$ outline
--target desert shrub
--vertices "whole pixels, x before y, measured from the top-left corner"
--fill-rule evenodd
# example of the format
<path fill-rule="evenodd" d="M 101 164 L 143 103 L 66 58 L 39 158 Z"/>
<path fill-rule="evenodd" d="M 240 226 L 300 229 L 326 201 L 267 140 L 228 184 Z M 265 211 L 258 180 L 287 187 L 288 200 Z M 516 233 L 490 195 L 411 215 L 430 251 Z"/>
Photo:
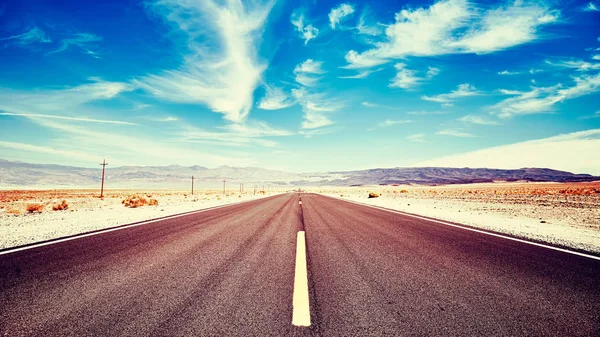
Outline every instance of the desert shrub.
<path fill-rule="evenodd" d="M 140 207 L 146 205 L 148 201 L 144 198 L 137 195 L 133 195 L 125 198 L 122 202 L 123 203 L 125 207 L 134 208 Z"/>
<path fill-rule="evenodd" d="M 67 210 L 69 206 L 65 199 L 61 201 L 63 202 L 56 204 L 55 203 L 52 207 L 53 212 L 54 211 L 58 211 Z"/>
<path fill-rule="evenodd" d="M 8 209 L 6 213 L 10 215 L 14 215 L 16 216 L 21 215 L 22 212 L 20 210 L 16 209 Z"/>
<path fill-rule="evenodd" d="M 155 199 L 152 198 L 148 200 L 148 205 L 151 206 L 158 206 L 158 201 L 159 200 Z"/>
<path fill-rule="evenodd" d="M 43 211 L 44 207 L 44 205 L 42 204 L 28 204 L 26 209 L 28 213 L 40 213 Z"/>
<path fill-rule="evenodd" d="M 378 198 L 380 195 L 374 192 L 370 192 L 368 198 Z"/>
<path fill-rule="evenodd" d="M 400 190 L 400 193 L 408 193 L 409 191 L 405 189 Z"/>

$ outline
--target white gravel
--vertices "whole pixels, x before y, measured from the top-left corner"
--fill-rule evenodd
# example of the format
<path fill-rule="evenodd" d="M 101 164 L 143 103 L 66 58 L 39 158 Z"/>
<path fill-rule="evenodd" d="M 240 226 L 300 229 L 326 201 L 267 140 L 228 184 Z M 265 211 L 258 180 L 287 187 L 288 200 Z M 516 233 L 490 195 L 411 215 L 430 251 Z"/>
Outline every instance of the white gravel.
<path fill-rule="evenodd" d="M 234 195 L 219 198 L 198 196 L 194 197 L 172 196 L 159 198 L 159 206 L 145 206 L 137 208 L 126 208 L 121 203 L 121 199 L 87 199 L 80 201 L 71 209 L 64 211 L 45 211 L 40 214 L 30 214 L 15 216 L 6 214 L 4 209 L 0 214 L 0 249 L 18 246 L 67 236 L 161 217 L 243 201 L 249 201 L 273 195 L 255 195 L 247 194 L 242 196 Z"/>
<path fill-rule="evenodd" d="M 486 202 L 434 199 L 404 197 L 398 198 L 383 197 L 368 199 L 368 193 L 360 192 L 354 192 L 346 190 L 341 198 L 339 193 L 321 193 L 334 197 L 392 209 L 414 214 L 467 225 L 513 236 L 591 252 L 600 253 L 600 230 L 594 226 L 580 226 L 572 222 L 577 221 L 576 217 L 564 215 L 574 213 L 582 216 L 587 212 L 592 214 L 596 219 L 600 218 L 600 209 L 594 207 L 587 209 L 567 210 L 574 212 L 557 211 L 556 208 L 525 204 L 510 204 Z"/>

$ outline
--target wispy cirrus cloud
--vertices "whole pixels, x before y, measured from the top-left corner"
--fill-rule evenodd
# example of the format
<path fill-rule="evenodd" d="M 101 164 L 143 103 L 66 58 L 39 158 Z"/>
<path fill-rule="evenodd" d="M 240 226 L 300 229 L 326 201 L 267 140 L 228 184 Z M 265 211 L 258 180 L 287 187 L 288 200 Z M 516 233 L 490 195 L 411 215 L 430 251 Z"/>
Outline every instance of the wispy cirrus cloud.
<path fill-rule="evenodd" d="M 304 129 L 315 129 L 334 124 L 329 117 L 330 114 L 342 108 L 343 104 L 337 100 L 329 98 L 325 95 L 321 93 L 311 93 L 306 90 L 306 88 L 301 88 L 297 89 L 293 89 L 292 94 L 301 106 L 302 106 L 304 114 L 304 120 L 301 126 Z"/>
<path fill-rule="evenodd" d="M 196 127 L 188 126 L 182 127 L 182 130 L 177 132 L 176 135 L 180 141 L 189 142 L 202 142 L 215 143 L 220 145 L 237 147 L 242 146 L 248 146 L 257 145 L 263 147 L 275 147 L 279 144 L 275 141 L 268 138 L 274 137 L 281 137 L 295 134 L 287 130 L 275 129 L 264 122 L 250 121 L 244 124 L 230 124 L 217 128 L 223 131 L 207 131 Z"/>
<path fill-rule="evenodd" d="M 450 93 L 431 96 L 427 96 L 425 95 L 421 97 L 423 100 L 436 102 L 441 103 L 451 103 L 460 98 L 466 97 L 477 96 L 483 94 L 476 89 L 473 85 L 466 83 L 458 85 L 456 90 L 451 91 Z"/>
<path fill-rule="evenodd" d="M 440 70 L 434 67 L 429 67 L 425 77 L 420 77 L 416 75 L 418 71 L 408 69 L 406 63 L 398 63 L 394 66 L 397 71 L 396 76 L 393 78 L 388 86 L 391 87 L 396 87 L 404 89 L 409 89 L 419 85 L 424 81 L 432 78 L 439 74 Z"/>
<path fill-rule="evenodd" d="M 407 136 L 406 139 L 412 142 L 422 142 L 422 143 L 426 142 L 425 138 L 425 134 L 421 133 L 417 133 L 419 134 L 415 134 Z"/>
<path fill-rule="evenodd" d="M 355 11 L 354 5 L 347 3 L 343 3 L 330 10 L 329 17 L 330 25 L 332 29 L 335 29 L 338 24 L 342 21 L 352 16 Z"/>
<path fill-rule="evenodd" d="M 300 64 L 296 66 L 294 70 L 295 78 L 296 82 L 305 86 L 310 87 L 314 86 L 318 81 L 320 77 L 314 75 L 319 75 L 324 73 L 322 66 L 322 62 L 316 61 L 312 59 L 308 59 Z"/>
<path fill-rule="evenodd" d="M 599 6 L 598 6 L 594 3 L 593 2 L 589 2 L 583 9 L 583 11 L 593 12 L 598 11 L 600 11 Z"/>
<path fill-rule="evenodd" d="M 540 4 L 527 5 L 519 1 L 512 4 L 481 11 L 468 0 L 439 0 L 428 8 L 408 9 L 402 10 L 395 15 L 395 22 L 387 26 L 385 33 L 385 41 L 375 43 L 375 47 L 362 52 L 351 50 L 346 54 L 347 68 L 371 67 L 408 56 L 429 56 L 464 53 L 491 53 L 540 39 L 539 28 L 557 21 L 560 13 L 549 9 Z"/>
<path fill-rule="evenodd" d="M 77 33 L 72 36 L 61 39 L 58 48 L 55 49 L 46 53 L 48 55 L 59 53 L 67 50 L 72 46 L 81 48 L 83 52 L 88 54 L 92 56 L 98 56 L 90 48 L 100 42 L 102 42 L 103 38 L 99 36 L 93 34 L 87 33 Z"/>
<path fill-rule="evenodd" d="M 295 105 L 296 101 L 290 96 L 284 92 L 282 88 L 276 87 L 266 86 L 266 91 L 265 95 L 259 103 L 258 106 L 260 109 L 267 110 L 278 110 L 286 108 Z"/>
<path fill-rule="evenodd" d="M 131 122 L 116 120 L 110 120 L 100 119 L 81 117 L 74 117 L 55 115 L 42 114 L 26 113 L 16 113 L 6 112 L 0 111 L 0 115 L 9 116 L 13 116 L 30 118 L 53 119 L 73 121 L 79 122 L 100 123 L 109 124 L 132 125 L 139 125 L 136 123 Z"/>
<path fill-rule="evenodd" d="M 360 70 L 356 75 L 345 76 L 341 76 L 338 78 L 349 79 L 360 79 L 367 78 L 370 74 L 383 70 L 383 68 L 379 68 L 379 69 L 372 70 L 364 69 Z"/>
<path fill-rule="evenodd" d="M 28 91 L 24 91 L 0 88 L 0 108 L 7 111 L 23 113 L 56 112 L 63 113 L 83 104 L 94 101 L 111 99 L 124 92 L 135 90 L 129 83 L 105 81 L 97 78 L 90 78 L 91 82 L 76 86 L 59 89 L 52 89 Z"/>
<path fill-rule="evenodd" d="M 53 41 L 48 34 L 43 30 L 37 26 L 33 26 L 32 28 L 21 34 L 9 36 L 10 37 L 0 38 L 0 41 L 11 41 L 18 45 L 25 46 L 30 45 L 36 43 L 50 43 Z"/>
<path fill-rule="evenodd" d="M 497 115 L 502 118 L 508 118 L 519 115 L 553 112 L 554 105 L 560 102 L 571 99 L 591 94 L 600 91 L 600 73 L 593 75 L 583 75 L 579 77 L 573 77 L 575 85 L 568 87 L 559 84 L 548 87 L 532 87 L 530 91 L 500 90 L 501 93 L 511 96 L 488 108 L 491 113 Z"/>
<path fill-rule="evenodd" d="M 377 36 L 383 33 L 383 28 L 376 24 L 367 23 L 367 10 L 364 10 L 359 18 L 356 28 L 359 34 L 373 36 Z"/>
<path fill-rule="evenodd" d="M 303 10 L 295 10 L 292 14 L 290 21 L 300 35 L 304 40 L 305 46 L 311 40 L 316 38 L 319 34 L 319 29 L 315 27 L 311 24 L 306 24 L 306 19 Z"/>
<path fill-rule="evenodd" d="M 390 119 L 386 120 L 385 121 L 378 124 L 379 127 L 388 127 L 401 124 L 405 124 L 413 122 L 412 120 L 388 120 Z"/>
<path fill-rule="evenodd" d="M 502 71 L 497 73 L 500 75 L 510 76 L 513 75 L 518 75 L 522 73 L 518 72 L 514 72 L 506 70 Z"/>
<path fill-rule="evenodd" d="M 437 132 L 436 133 L 436 134 L 441 135 L 456 137 L 465 138 L 469 138 L 476 137 L 476 136 L 470 133 L 462 131 L 463 130 L 457 129 L 445 129 Z"/>
<path fill-rule="evenodd" d="M 580 72 L 583 72 L 596 70 L 600 70 L 600 63 L 594 63 L 586 62 L 582 60 L 574 59 L 568 60 L 562 60 L 554 62 L 546 59 L 546 63 L 552 66 L 565 68 L 574 69 Z"/>
<path fill-rule="evenodd" d="M 259 82 L 266 65 L 259 61 L 257 49 L 265 22 L 273 6 L 273 1 L 257 1 L 246 3 L 234 0 L 225 2 L 207 0 L 202 2 L 196 2 L 184 0 L 163 0 L 150 3 L 149 8 L 171 26 L 173 31 L 186 37 L 186 46 L 182 48 L 185 52 L 182 66 L 178 69 L 165 71 L 159 74 L 152 74 L 133 80 L 136 85 L 161 99 L 174 102 L 204 104 L 216 113 L 221 113 L 226 120 L 236 123 L 243 123 L 248 116 L 253 105 L 253 93 Z"/>
<path fill-rule="evenodd" d="M 397 110 L 402 109 L 399 107 L 387 105 L 384 105 L 376 103 L 368 102 L 369 101 L 365 101 L 361 103 L 361 105 L 370 108 L 380 108 L 384 109 Z"/>
<path fill-rule="evenodd" d="M 484 125 L 499 125 L 501 124 L 496 121 L 492 120 L 476 115 L 466 115 L 458 119 L 458 120 L 464 122 L 473 124 Z"/>

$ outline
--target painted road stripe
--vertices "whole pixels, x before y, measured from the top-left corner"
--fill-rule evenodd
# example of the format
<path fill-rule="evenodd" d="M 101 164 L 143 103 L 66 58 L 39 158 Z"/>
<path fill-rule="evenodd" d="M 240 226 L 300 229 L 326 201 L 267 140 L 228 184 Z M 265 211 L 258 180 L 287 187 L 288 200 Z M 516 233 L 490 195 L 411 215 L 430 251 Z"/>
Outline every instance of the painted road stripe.
<path fill-rule="evenodd" d="M 188 212 L 145 221 L 128 225 L 120 225 L 112 228 L 102 229 L 88 233 L 78 234 L 62 238 L 53 239 L 43 242 L 5 250 L 6 251 L 0 251 L 0 256 L 21 251 L 68 241 L 91 236 L 98 235 L 110 232 L 139 226 L 161 221 L 200 213 L 231 206 L 253 201 L 258 200 L 267 199 L 265 198 L 251 200 L 231 203 Z M 280 194 L 277 194 L 266 198 L 273 197 Z"/>
<path fill-rule="evenodd" d="M 424 220 L 457 228 L 470 231 L 514 241 L 545 248 L 566 253 L 584 257 L 596 260 L 600 260 L 600 257 L 556 247 L 526 240 L 495 233 L 485 231 L 454 224 L 439 220 L 424 217 L 413 214 L 378 206 L 371 205 L 355 201 L 342 199 L 340 198 L 322 195 L 323 196 L 332 198 L 360 205 L 394 213 L 415 218 Z"/>
<path fill-rule="evenodd" d="M 293 297 L 293 311 L 292 324 L 296 326 L 301 326 L 306 327 L 311 326 L 308 287 L 307 265 L 306 258 L 305 231 L 299 231 L 297 235 L 296 261 L 295 270 L 295 275 Z"/>

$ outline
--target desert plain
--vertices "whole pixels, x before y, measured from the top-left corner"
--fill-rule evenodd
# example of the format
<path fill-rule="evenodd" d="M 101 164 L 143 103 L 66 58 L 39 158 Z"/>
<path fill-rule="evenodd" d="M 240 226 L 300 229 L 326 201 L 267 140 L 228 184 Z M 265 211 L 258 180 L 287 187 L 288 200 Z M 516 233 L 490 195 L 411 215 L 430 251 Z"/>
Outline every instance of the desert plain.
<path fill-rule="evenodd" d="M 344 187 L 303 187 L 303 191 L 319 193 L 333 197 L 437 219 L 553 245 L 587 252 L 600 253 L 600 182 L 569 183 L 498 182 L 494 183 L 432 186 L 412 185 L 388 185 Z M 0 190 L 0 249 L 18 246 L 46 240 L 195 210 L 265 197 L 295 189 L 291 187 L 283 187 L 266 192 L 240 191 L 198 190 L 192 195 L 190 191 L 172 190 L 106 190 L 103 198 L 99 198 L 99 191 L 79 189 L 45 190 Z M 368 198 L 371 193 L 378 194 L 377 198 Z"/>

